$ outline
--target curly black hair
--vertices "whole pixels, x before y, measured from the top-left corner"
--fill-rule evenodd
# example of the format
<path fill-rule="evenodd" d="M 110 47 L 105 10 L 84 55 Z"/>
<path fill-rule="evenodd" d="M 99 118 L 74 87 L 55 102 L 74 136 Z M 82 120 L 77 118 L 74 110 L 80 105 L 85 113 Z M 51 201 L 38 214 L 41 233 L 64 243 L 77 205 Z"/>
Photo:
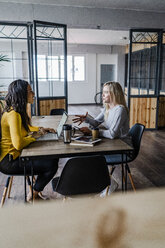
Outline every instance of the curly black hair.
<path fill-rule="evenodd" d="M 5 98 L 6 104 L 5 108 L 3 112 L 9 112 L 12 110 L 11 107 L 13 108 L 13 110 L 17 112 L 21 115 L 22 123 L 26 131 L 29 131 L 29 129 L 28 125 L 30 125 L 30 119 L 27 114 L 27 88 L 29 83 L 26 81 L 19 79 L 14 81 L 9 85 L 8 90 L 8 92 Z"/>

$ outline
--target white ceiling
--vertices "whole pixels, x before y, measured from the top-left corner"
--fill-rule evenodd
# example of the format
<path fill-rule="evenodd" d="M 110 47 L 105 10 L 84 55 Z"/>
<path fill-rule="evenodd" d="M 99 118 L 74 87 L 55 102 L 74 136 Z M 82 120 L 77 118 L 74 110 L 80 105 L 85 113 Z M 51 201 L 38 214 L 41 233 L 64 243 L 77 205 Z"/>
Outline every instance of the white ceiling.
<path fill-rule="evenodd" d="M 106 45 L 125 45 L 129 43 L 129 38 L 128 40 L 129 35 L 129 31 L 121 31 L 107 30 L 103 30 L 85 29 L 68 29 L 67 38 L 68 43 L 79 44 L 87 44 Z"/>
<path fill-rule="evenodd" d="M 47 4 L 62 6 L 70 6 L 81 7 L 98 8 L 102 8 L 121 9 L 133 10 L 146 11 L 161 12 L 165 12 L 165 0 L 0 0 L 0 2 L 8 2 L 27 3 L 38 4 L 42 4 L 49 5 Z"/>
<path fill-rule="evenodd" d="M 63 6 L 81 7 L 96 8 L 122 9 L 142 11 L 165 12 L 165 0 L 0 0 L 0 2 L 25 3 L 52 5 Z M 130 32 L 126 31 L 122 31 L 91 29 L 68 29 L 68 43 L 79 44 L 88 44 L 111 45 L 126 45 L 129 41 L 128 37 Z M 125 36 L 128 39 L 124 39 Z"/>

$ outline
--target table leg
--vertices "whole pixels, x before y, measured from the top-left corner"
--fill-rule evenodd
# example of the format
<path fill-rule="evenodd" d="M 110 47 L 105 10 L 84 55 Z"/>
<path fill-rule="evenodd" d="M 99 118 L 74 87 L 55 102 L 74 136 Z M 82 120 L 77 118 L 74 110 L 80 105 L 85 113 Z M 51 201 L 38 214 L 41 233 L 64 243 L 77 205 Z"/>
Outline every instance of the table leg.
<path fill-rule="evenodd" d="M 26 204 L 27 202 L 27 198 L 26 185 L 26 163 L 24 163 L 24 200 Z M 23 159 L 23 161 L 24 161 L 24 160 Z"/>
<path fill-rule="evenodd" d="M 32 183 L 31 181 L 32 191 L 32 202 L 33 200 L 33 181 L 34 183 L 33 179 L 34 180 L 33 167 L 33 160 L 32 162 L 31 171 Z"/>
<path fill-rule="evenodd" d="M 125 192 L 127 192 L 127 153 L 125 154 L 126 158 L 125 171 Z"/>
<path fill-rule="evenodd" d="M 122 193 L 124 190 L 124 184 L 123 183 L 124 173 L 123 160 L 123 152 L 122 155 L 122 165 L 121 163 L 122 169 Z"/>

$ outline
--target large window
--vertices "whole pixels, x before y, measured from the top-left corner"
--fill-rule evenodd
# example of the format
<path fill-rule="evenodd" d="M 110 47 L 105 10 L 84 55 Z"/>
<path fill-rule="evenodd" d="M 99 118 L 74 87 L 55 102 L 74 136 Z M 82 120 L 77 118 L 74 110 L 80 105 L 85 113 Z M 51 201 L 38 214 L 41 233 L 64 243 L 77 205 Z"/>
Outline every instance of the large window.
<path fill-rule="evenodd" d="M 64 57 L 62 56 L 54 56 L 38 55 L 38 79 L 41 81 L 47 81 L 45 80 L 54 81 L 64 81 Z M 74 56 L 71 55 L 67 56 L 67 67 L 68 81 L 84 81 L 85 79 L 85 56 Z"/>
<path fill-rule="evenodd" d="M 131 86 L 130 93 L 132 95 L 154 95 L 156 94 L 157 86 L 156 88 L 157 81 L 157 77 L 158 57 L 159 39 L 158 32 L 148 32 L 146 31 L 142 32 L 138 31 L 140 32 L 133 31 L 132 34 L 132 41 L 131 45 L 132 47 L 130 73 L 130 88 Z"/>
<path fill-rule="evenodd" d="M 131 94 L 134 95 L 138 94 L 143 95 L 149 94 L 150 95 L 155 94 L 156 86 L 156 81 L 157 73 L 156 75 L 157 61 L 157 47 L 155 46 L 151 46 L 150 48 L 148 44 L 148 48 L 144 48 L 138 51 L 132 52 L 131 67 Z"/>
<path fill-rule="evenodd" d="M 69 55 L 68 58 L 68 65 L 67 69 L 68 75 L 68 81 L 84 81 L 85 79 L 85 57 L 83 56 L 73 56 Z"/>
<path fill-rule="evenodd" d="M 63 81 L 64 79 L 64 57 L 62 56 L 53 56 L 39 55 L 37 56 L 38 60 L 38 79 L 41 81 L 49 80 L 52 81 Z"/>

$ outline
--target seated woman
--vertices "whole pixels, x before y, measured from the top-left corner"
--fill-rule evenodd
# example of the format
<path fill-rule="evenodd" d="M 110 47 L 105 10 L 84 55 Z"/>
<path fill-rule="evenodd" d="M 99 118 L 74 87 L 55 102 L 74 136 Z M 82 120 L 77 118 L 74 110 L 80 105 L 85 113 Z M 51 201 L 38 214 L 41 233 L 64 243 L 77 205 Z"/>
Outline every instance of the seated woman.
<path fill-rule="evenodd" d="M 13 174 L 20 175 L 24 175 L 24 168 L 19 166 L 19 157 L 23 148 L 27 146 L 31 143 L 35 141 L 37 136 L 39 136 L 47 132 L 55 132 L 55 130 L 49 128 L 37 127 L 31 126 L 30 119 L 27 113 L 27 103 L 33 104 L 34 98 L 34 94 L 29 83 L 23 80 L 16 80 L 9 85 L 8 92 L 5 99 L 6 100 L 6 104 L 1 120 L 1 138 L 0 145 L 1 149 L 0 160 L 0 170 L 2 173 L 11 175 Z M 57 171 L 58 167 L 58 159 L 35 159 L 33 163 L 34 174 L 38 176 L 34 185 L 34 194 L 33 192 L 34 199 L 39 198 L 39 197 L 44 199 L 40 193 L 49 182 L 53 178 Z M 26 170 L 27 174 L 31 174 L 31 161 L 26 161 Z M 30 201 L 32 197 L 31 193 L 29 193 L 26 200 Z M 29 135 L 29 132 L 34 132 L 34 134 Z"/>
<path fill-rule="evenodd" d="M 100 125 L 101 124 L 105 129 L 100 128 L 99 133 L 100 137 L 111 138 L 109 139 L 120 138 L 124 137 L 128 134 L 129 128 L 129 114 L 124 95 L 121 85 L 117 82 L 108 82 L 104 84 L 102 96 L 104 107 L 103 111 L 94 119 L 93 119 L 88 115 L 88 111 L 85 115 L 76 115 L 76 118 L 73 119 L 74 124 L 75 123 L 79 122 L 79 125 L 83 122 L 89 123 L 91 126 L 96 127 Z M 89 135 L 91 134 L 91 130 L 87 127 L 83 127 L 79 129 L 84 133 Z"/>

